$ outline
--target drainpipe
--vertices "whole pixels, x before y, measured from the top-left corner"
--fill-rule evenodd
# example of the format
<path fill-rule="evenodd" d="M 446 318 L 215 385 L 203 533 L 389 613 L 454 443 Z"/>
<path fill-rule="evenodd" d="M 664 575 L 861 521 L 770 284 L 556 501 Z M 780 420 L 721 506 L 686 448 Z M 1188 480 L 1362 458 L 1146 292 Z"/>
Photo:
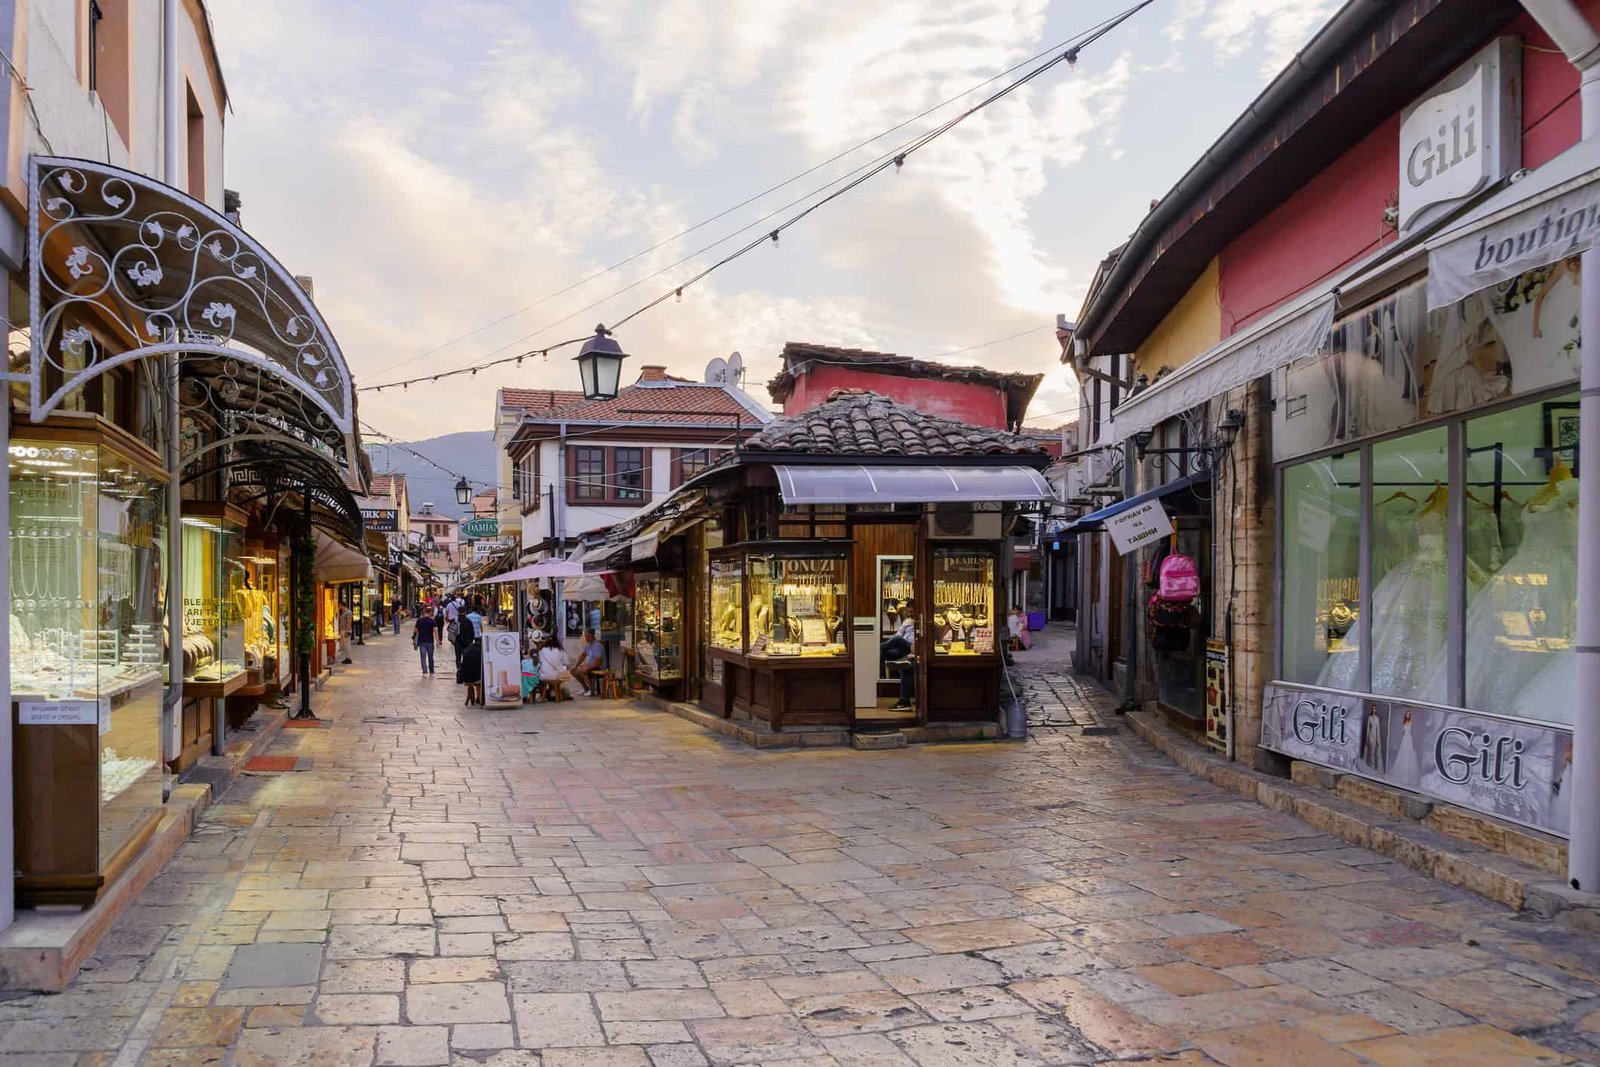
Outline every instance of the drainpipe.
<path fill-rule="evenodd" d="M 180 0 L 163 0 L 162 14 L 163 114 L 163 178 L 167 184 L 176 188 L 181 186 L 177 180 L 178 166 L 178 131 L 180 127 L 177 117 L 180 113 L 181 85 L 176 50 L 178 32 Z"/>
<path fill-rule="evenodd" d="M 1575 640 L 1576 692 L 1571 772 L 1569 776 L 1571 822 L 1568 874 L 1571 888 L 1591 892 L 1600 891 L 1600 478 L 1593 472 L 1600 472 L 1600 249 L 1591 249 L 1581 254 L 1581 347 L 1579 471 L 1589 472 L 1597 483 L 1579 494 L 1578 602 Z M 1586 140 L 1600 135 L 1600 35 L 1570 0 L 1523 0 L 1524 7 L 1580 73 L 1581 135 Z"/>

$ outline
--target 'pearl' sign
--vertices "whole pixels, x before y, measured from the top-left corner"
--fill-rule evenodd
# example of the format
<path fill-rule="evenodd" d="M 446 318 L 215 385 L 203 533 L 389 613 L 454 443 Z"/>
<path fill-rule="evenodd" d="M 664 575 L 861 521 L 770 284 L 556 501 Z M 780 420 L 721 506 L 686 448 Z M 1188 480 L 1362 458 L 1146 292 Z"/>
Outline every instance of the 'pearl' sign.
<path fill-rule="evenodd" d="M 1520 45 L 1515 38 L 1501 38 L 1455 71 L 1425 97 L 1402 112 L 1400 134 L 1399 227 L 1404 233 L 1520 167 Z"/>

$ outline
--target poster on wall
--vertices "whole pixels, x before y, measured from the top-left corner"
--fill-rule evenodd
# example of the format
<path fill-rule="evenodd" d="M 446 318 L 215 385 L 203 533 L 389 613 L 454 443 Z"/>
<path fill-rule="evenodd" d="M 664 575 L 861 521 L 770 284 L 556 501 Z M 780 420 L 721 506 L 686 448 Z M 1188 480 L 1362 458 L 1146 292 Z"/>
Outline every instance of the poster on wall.
<path fill-rule="evenodd" d="M 1499 719 L 1450 709 L 1273 684 L 1264 693 L 1263 746 L 1286 755 L 1381 781 L 1435 799 L 1562 836 L 1568 835 L 1572 748 L 1570 731 L 1557 726 Z"/>
<path fill-rule="evenodd" d="M 1105 526 L 1119 555 L 1124 555 L 1172 534 L 1173 528 L 1170 518 L 1159 500 L 1151 500 L 1142 504 L 1106 518 Z"/>
<path fill-rule="evenodd" d="M 1574 258 L 1526 272 L 1433 312 L 1427 310 L 1426 281 L 1418 281 L 1335 322 L 1325 352 L 1289 363 L 1276 376 L 1273 445 L 1275 459 L 1284 460 L 1501 400 L 1576 381 L 1579 367 L 1579 266 Z"/>
<path fill-rule="evenodd" d="M 1205 666 L 1205 694 L 1206 740 L 1210 746 L 1220 751 L 1226 751 L 1231 729 L 1231 705 L 1228 687 L 1228 650 L 1225 642 L 1209 638 L 1206 643 Z"/>
<path fill-rule="evenodd" d="M 519 635 L 514 632 L 487 632 L 481 643 L 483 661 L 484 707 L 496 708 L 517 707 L 521 705 L 521 664 Z"/>

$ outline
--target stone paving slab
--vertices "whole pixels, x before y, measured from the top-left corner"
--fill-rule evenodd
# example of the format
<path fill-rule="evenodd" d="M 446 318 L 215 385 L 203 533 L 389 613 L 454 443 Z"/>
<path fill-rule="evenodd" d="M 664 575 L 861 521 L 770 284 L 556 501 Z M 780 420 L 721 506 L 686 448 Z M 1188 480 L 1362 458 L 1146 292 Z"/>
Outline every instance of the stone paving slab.
<path fill-rule="evenodd" d="M 239 779 L 112 932 L 66 994 L 0 1001 L 0 1065 L 173 1064 L 546 1067 L 768 1064 L 901 1065 L 1162 1064 L 1362 1067 L 1600 1063 L 1600 939 L 1513 913 L 1182 773 L 1137 737 L 1060 729 L 1043 744 L 956 745 L 869 752 L 840 749 L 759 750 L 730 744 L 656 708 L 594 699 L 501 712 L 463 706 L 454 684 L 414 676 L 404 642 L 369 646 L 318 695 L 332 728 L 283 734 L 271 754 L 312 761 L 310 771 Z M 1076 723 L 1097 722 L 1089 711 L 1063 707 Z"/>

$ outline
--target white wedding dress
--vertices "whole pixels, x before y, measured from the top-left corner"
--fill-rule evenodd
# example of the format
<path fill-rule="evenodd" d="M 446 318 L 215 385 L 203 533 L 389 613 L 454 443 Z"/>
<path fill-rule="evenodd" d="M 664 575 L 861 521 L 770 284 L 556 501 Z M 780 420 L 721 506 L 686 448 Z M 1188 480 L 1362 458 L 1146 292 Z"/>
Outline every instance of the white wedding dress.
<path fill-rule="evenodd" d="M 1430 672 L 1445 646 L 1448 614 L 1448 567 L 1445 542 L 1445 509 L 1441 507 L 1422 512 L 1415 525 L 1417 541 L 1415 550 L 1381 579 L 1371 597 L 1373 651 L 1371 657 L 1371 692 L 1413 700 L 1442 701 L 1447 694 L 1439 689 L 1444 678 L 1432 679 Z M 1327 661 L 1318 683 L 1331 688 L 1354 690 L 1357 686 L 1355 656 L 1345 655 Z M 1469 567 L 1469 586 L 1474 584 L 1475 567 Z"/>
<path fill-rule="evenodd" d="M 1518 549 L 1477 596 L 1470 596 L 1466 624 L 1466 704 L 1483 711 L 1516 714 L 1543 720 L 1572 722 L 1575 673 L 1571 648 L 1551 653 L 1530 648 L 1527 643 L 1543 636 L 1568 637 L 1573 633 L 1577 580 L 1577 479 L 1559 482 L 1552 498 L 1524 508 L 1522 541 Z"/>

